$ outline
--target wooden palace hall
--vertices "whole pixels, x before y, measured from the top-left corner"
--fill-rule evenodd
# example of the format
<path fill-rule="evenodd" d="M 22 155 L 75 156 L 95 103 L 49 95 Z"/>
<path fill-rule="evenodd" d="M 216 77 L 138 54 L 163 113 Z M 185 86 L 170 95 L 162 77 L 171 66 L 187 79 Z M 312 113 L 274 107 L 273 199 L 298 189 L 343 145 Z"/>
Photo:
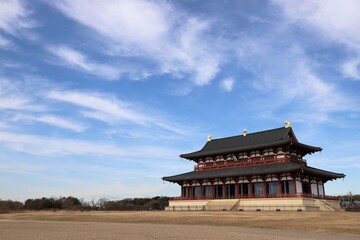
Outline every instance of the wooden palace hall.
<path fill-rule="evenodd" d="M 245 129 L 242 135 L 216 139 L 209 137 L 207 142 L 201 150 L 185 154 L 181 154 L 180 157 L 195 162 L 194 171 L 161 178 L 166 181 L 181 185 L 181 197 L 170 198 L 169 205 L 166 210 L 178 211 L 185 210 L 233 210 L 238 211 L 253 210 L 260 211 L 264 210 L 275 211 L 340 211 L 339 201 L 335 198 L 326 196 L 325 183 L 346 176 L 341 173 L 336 173 L 308 166 L 307 161 L 303 158 L 307 155 L 322 151 L 322 148 L 304 144 L 298 141 L 292 128 L 287 120 L 284 127 L 253 133 L 247 133 Z"/>

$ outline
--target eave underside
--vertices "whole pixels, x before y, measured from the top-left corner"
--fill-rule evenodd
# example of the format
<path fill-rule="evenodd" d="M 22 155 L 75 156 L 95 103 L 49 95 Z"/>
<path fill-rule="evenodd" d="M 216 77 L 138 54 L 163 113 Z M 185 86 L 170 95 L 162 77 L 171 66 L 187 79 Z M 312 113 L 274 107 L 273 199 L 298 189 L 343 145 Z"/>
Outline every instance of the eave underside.
<path fill-rule="evenodd" d="M 336 173 L 314 168 L 291 162 L 286 163 L 268 164 L 253 166 L 232 168 L 228 168 L 213 170 L 194 171 L 177 175 L 165 177 L 161 178 L 166 181 L 177 183 L 185 181 L 189 181 L 211 179 L 235 178 L 245 176 L 261 175 L 286 173 L 295 172 L 299 172 L 306 175 L 323 179 L 326 181 L 345 177 L 345 175 L 341 173 Z"/>

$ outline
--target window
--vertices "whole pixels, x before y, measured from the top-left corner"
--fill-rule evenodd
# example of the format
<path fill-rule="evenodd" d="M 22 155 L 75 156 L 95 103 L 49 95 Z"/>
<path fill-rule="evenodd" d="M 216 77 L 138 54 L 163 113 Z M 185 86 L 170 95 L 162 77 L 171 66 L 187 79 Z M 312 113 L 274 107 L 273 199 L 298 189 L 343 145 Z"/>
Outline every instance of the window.
<path fill-rule="evenodd" d="M 199 198 L 200 196 L 200 186 L 196 186 L 192 188 L 193 193 L 192 194 L 194 195 L 191 195 L 195 198 Z"/>
<path fill-rule="evenodd" d="M 208 198 L 212 197 L 212 186 L 204 186 L 203 189 L 203 193 L 204 197 Z"/>
<path fill-rule="evenodd" d="M 183 191 L 182 196 L 185 197 L 189 197 L 189 193 L 190 193 L 189 189 L 191 188 L 187 187 L 183 187 Z"/>
<path fill-rule="evenodd" d="M 267 193 L 271 195 L 275 195 L 279 193 L 279 182 L 270 182 L 268 183 L 267 184 Z"/>
<path fill-rule="evenodd" d="M 221 185 L 216 185 L 214 186 L 215 194 L 215 198 L 222 198 L 223 194 L 223 186 Z"/>
<path fill-rule="evenodd" d="M 292 181 L 283 181 L 282 184 L 283 184 L 282 186 L 283 190 L 282 188 L 282 193 L 294 193 L 294 182 Z"/>
<path fill-rule="evenodd" d="M 236 193 L 235 184 L 230 184 L 226 185 L 227 189 L 226 188 L 227 192 L 227 198 L 235 198 Z"/>
<path fill-rule="evenodd" d="M 257 196 L 263 196 L 264 194 L 264 183 L 260 182 L 261 183 L 254 183 L 254 195 Z"/>
<path fill-rule="evenodd" d="M 242 183 L 244 184 L 239 184 L 239 193 L 241 197 L 247 197 L 249 194 L 249 184 L 247 183 Z"/>

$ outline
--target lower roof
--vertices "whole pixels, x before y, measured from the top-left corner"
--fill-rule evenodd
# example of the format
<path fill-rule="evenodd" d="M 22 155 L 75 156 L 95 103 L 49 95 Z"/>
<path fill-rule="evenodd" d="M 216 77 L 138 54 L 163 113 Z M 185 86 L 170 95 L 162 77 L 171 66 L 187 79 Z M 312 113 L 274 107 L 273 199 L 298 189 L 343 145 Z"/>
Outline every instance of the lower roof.
<path fill-rule="evenodd" d="M 325 181 L 345 177 L 345 175 L 341 173 L 336 173 L 323 170 L 306 166 L 298 163 L 288 162 L 283 163 L 267 164 L 261 165 L 251 166 L 231 168 L 225 168 L 221 169 L 211 170 L 194 171 L 172 176 L 165 177 L 161 178 L 166 181 L 178 183 L 179 182 L 196 180 L 200 180 L 222 178 L 236 177 L 256 175 L 274 174 L 278 174 L 288 172 L 296 172 L 301 171 L 305 174 L 311 176 L 318 177 L 324 179 Z"/>

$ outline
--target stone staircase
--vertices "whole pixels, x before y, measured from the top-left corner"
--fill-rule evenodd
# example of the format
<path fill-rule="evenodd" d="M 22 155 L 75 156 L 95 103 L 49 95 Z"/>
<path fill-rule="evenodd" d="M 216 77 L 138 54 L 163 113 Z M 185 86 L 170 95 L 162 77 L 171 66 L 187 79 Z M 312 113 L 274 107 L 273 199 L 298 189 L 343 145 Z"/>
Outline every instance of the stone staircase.
<path fill-rule="evenodd" d="M 216 200 L 211 200 L 205 205 L 204 210 L 207 211 L 230 211 L 232 210 L 237 211 L 238 202 L 239 204 L 240 200 L 238 199 L 220 199 Z"/>
<path fill-rule="evenodd" d="M 319 206 L 321 211 L 328 211 L 341 212 L 345 210 L 341 209 L 338 201 L 331 201 L 323 199 L 315 199 L 315 205 Z"/>

